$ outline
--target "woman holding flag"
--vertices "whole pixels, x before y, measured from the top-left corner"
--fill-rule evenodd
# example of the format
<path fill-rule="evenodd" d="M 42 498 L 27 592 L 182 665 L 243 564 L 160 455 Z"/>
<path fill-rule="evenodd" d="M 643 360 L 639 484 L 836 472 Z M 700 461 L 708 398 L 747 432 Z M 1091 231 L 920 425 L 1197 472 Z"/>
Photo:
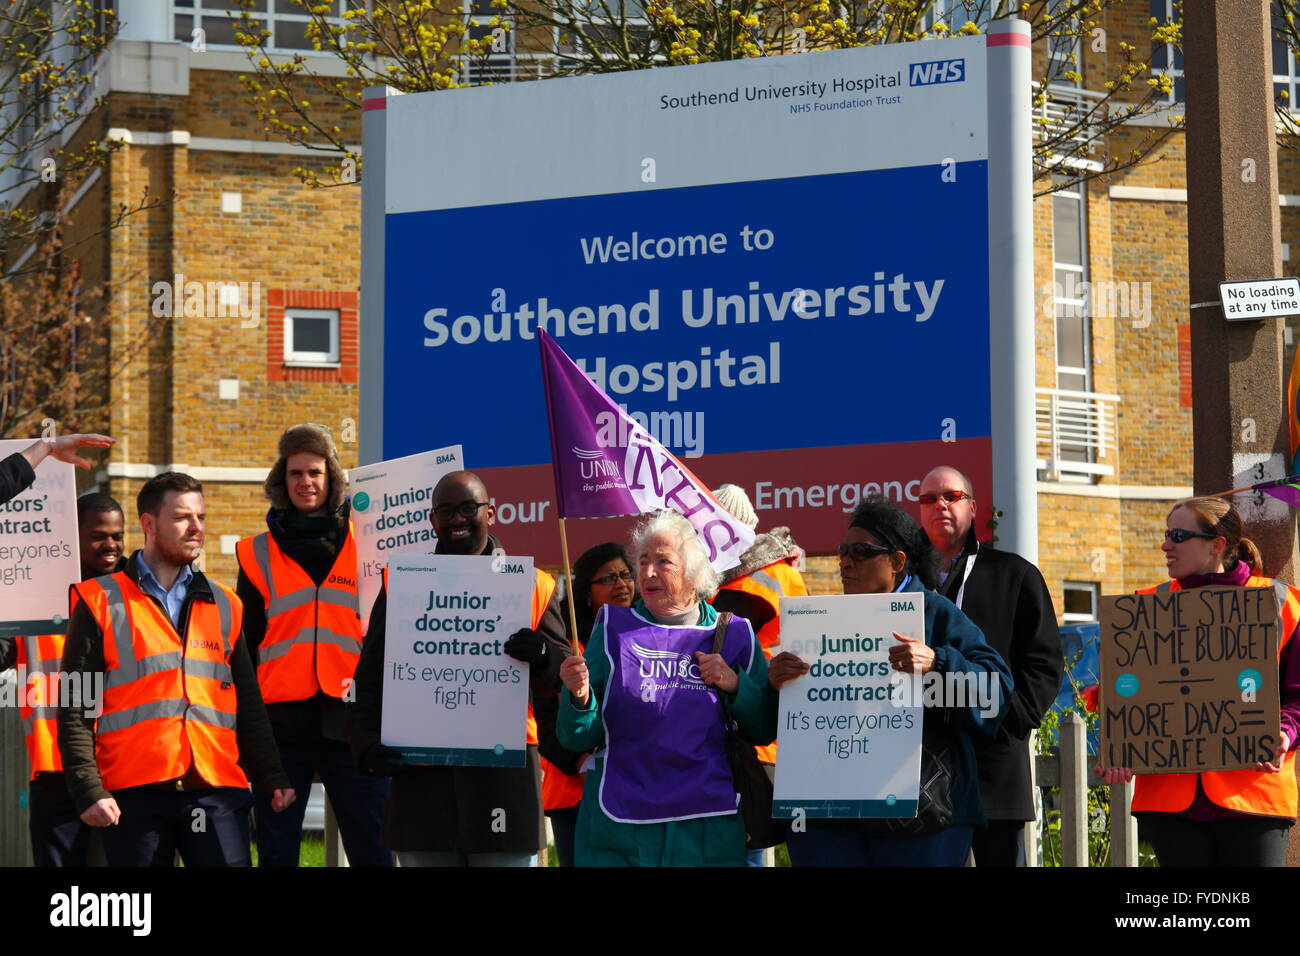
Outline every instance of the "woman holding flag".
<path fill-rule="evenodd" d="M 634 533 L 631 551 L 637 566 L 641 596 L 629 610 L 610 604 L 600 610 L 584 653 L 568 657 L 560 669 L 564 684 L 556 730 L 561 744 L 574 752 L 598 749 L 586 778 L 576 834 L 575 861 L 578 866 L 744 866 L 747 839 L 726 748 L 722 700 L 724 695 L 744 741 L 760 746 L 775 738 L 775 712 L 763 706 L 768 664 L 748 622 L 736 617 L 723 621 L 708 603 L 720 581 L 690 521 L 675 512 L 659 511 L 642 522 Z M 711 652 L 721 635 L 720 653 Z"/>
<path fill-rule="evenodd" d="M 1297 786 L 1293 753 L 1300 735 L 1300 657 L 1293 638 L 1300 621 L 1300 590 L 1263 576 L 1261 555 L 1251 539 L 1243 537 L 1241 517 L 1224 495 L 1183 500 L 1169 513 L 1162 548 L 1171 580 L 1137 593 L 1161 593 L 1199 587 L 1274 587 L 1280 616 L 1279 653 L 1282 738 L 1271 760 L 1258 762 L 1253 769 L 1194 773 L 1137 774 L 1132 804 L 1143 838 L 1153 846 L 1161 866 L 1285 866 L 1288 834 L 1297 817 Z M 1130 767 L 1094 768 L 1107 784 L 1127 782 L 1136 776 Z"/>
<path fill-rule="evenodd" d="M 570 751 L 560 745 L 555 733 L 555 721 L 558 710 L 558 698 L 539 695 L 534 700 L 543 775 L 542 794 L 544 811 L 551 824 L 559 865 L 563 867 L 573 866 L 574 840 L 583 787 L 582 769 L 591 753 Z M 606 603 L 629 609 L 637 597 L 635 576 L 623 544 L 608 542 L 591 547 L 578 558 L 573 567 L 573 579 L 576 633 L 580 649 L 589 642 L 597 613 Z M 567 603 L 563 609 L 567 621 Z"/>

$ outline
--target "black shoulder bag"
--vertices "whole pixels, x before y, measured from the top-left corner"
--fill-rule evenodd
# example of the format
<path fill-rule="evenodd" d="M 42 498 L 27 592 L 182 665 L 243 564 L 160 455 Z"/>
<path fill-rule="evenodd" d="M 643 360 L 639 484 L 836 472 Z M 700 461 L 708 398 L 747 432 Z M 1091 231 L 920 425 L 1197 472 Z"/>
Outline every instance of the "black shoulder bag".
<path fill-rule="evenodd" d="M 785 841 L 781 827 L 772 817 L 773 795 L 773 782 L 764 766 L 758 761 L 754 746 L 742 739 L 725 694 L 721 689 L 715 689 L 723 710 L 726 752 L 736 790 L 740 797 L 740 812 L 747 834 L 747 850 L 761 849 L 777 845 Z M 723 647 L 726 630 L 732 618 L 732 612 L 719 613 L 711 653 L 720 654 Z"/>
<path fill-rule="evenodd" d="M 917 817 L 877 819 L 869 822 L 868 827 L 872 832 L 910 836 L 937 833 L 950 826 L 954 816 L 953 795 L 954 774 L 953 761 L 950 751 L 951 743 L 947 730 L 950 716 L 945 712 L 943 716 L 943 727 L 927 732 L 923 725 L 918 812 Z"/>

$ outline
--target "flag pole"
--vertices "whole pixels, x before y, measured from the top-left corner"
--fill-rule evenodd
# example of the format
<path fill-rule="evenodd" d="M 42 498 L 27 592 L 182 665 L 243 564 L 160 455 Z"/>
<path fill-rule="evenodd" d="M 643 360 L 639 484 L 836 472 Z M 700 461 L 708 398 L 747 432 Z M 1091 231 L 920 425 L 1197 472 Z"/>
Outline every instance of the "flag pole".
<path fill-rule="evenodd" d="M 1248 492 L 1300 482 L 1300 475 L 1294 475 L 1283 478 L 1260 483 L 1210 495 L 1207 497 L 1225 497 Z"/>
<path fill-rule="evenodd" d="M 579 656 L 582 652 L 578 639 L 576 627 L 576 616 L 574 600 L 572 573 L 565 527 L 565 517 L 558 518 L 563 563 L 566 582 L 566 596 L 569 615 L 569 631 L 572 653 Z"/>

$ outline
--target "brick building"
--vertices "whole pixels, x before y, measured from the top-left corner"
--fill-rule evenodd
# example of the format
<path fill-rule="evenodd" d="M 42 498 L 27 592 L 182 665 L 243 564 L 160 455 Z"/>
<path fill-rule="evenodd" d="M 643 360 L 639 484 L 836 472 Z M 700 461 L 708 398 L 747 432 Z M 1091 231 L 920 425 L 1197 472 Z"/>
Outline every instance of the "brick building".
<path fill-rule="evenodd" d="M 265 135 L 237 78 L 250 67 L 223 13 L 204 10 L 205 0 L 123 0 L 114 6 L 124 28 L 99 63 L 95 79 L 104 104 L 71 133 L 71 138 L 106 137 L 125 143 L 76 194 L 77 214 L 92 222 L 141 194 L 175 194 L 175 202 L 130 220 L 86 256 L 90 268 L 112 284 L 121 313 L 114 321 L 113 361 L 124 362 L 132 338 L 148 332 L 149 344 L 114 384 L 108 429 L 119 441 L 94 481 L 126 503 L 149 475 L 181 467 L 205 482 L 210 517 L 206 567 L 221 580 L 234 581 L 234 540 L 260 530 L 266 504 L 260 489 L 283 426 L 315 420 L 333 428 L 345 466 L 356 465 L 359 188 L 307 189 L 292 173 L 305 151 Z M 1159 537 L 1170 504 L 1191 492 L 1192 472 L 1183 136 L 1174 131 L 1143 165 L 1035 201 L 1040 562 L 1059 613 L 1073 620 L 1092 618 L 1098 594 L 1131 589 L 1164 579 Z M 1079 49 L 1082 79 L 1053 84 L 1043 110 L 1068 112 L 1088 103 L 1119 60 L 1090 46 Z M 1124 149 L 1181 112 L 1181 58 L 1173 49 L 1155 51 L 1156 63 L 1178 80 L 1166 114 L 1146 119 L 1093 144 L 1094 162 Z M 1148 17 L 1169 17 L 1170 0 L 1132 1 L 1098 21 L 1113 52 L 1121 41 L 1149 44 Z M 1280 174 L 1284 262 L 1300 222 L 1300 163 L 1283 153 Z M 303 50 L 302 17 L 276 12 L 268 15 L 277 48 Z M 538 60 L 521 52 L 494 57 L 485 74 L 497 79 L 533 75 Z M 172 319 L 149 334 L 160 282 L 175 284 Z M 814 558 L 811 576 L 817 591 L 838 589 L 833 559 Z M 1281 49 L 1274 70 L 1295 96 L 1296 58 Z M 316 71 L 342 75 L 336 60 L 308 52 Z M 354 115 L 340 118 L 345 130 L 360 131 Z M 982 521 L 997 503 L 981 495 Z M 1037 50 L 1035 75 L 1050 55 Z M 1084 305 L 1080 282 L 1093 289 Z M 202 28 L 203 50 L 192 38 Z"/>

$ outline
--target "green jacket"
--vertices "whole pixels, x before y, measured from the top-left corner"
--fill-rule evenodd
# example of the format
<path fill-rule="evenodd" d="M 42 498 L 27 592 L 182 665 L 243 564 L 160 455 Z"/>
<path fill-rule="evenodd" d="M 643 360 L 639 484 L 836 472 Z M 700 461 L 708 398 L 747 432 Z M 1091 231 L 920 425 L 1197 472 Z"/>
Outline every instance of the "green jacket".
<path fill-rule="evenodd" d="M 746 833 L 740 813 L 663 823 L 632 824 L 612 821 L 600 808 L 599 793 L 604 757 L 598 753 L 586 775 L 575 840 L 575 864 L 581 866 L 744 866 Z M 605 728 L 599 707 L 610 677 L 610 664 L 605 652 L 603 627 L 598 621 L 584 650 L 592 691 L 587 708 L 578 710 L 566 688 L 562 692 L 556 730 L 560 743 L 567 749 L 583 752 L 605 745 Z M 764 688 L 767 684 L 767 660 L 755 638 L 751 667 L 739 673 L 738 691 L 729 702 L 743 738 L 754 745 L 768 744 L 776 737 L 775 711 L 764 707 Z M 698 627 L 712 627 L 719 613 L 703 602 Z M 639 598 L 632 608 L 646 619 L 654 620 Z"/>

